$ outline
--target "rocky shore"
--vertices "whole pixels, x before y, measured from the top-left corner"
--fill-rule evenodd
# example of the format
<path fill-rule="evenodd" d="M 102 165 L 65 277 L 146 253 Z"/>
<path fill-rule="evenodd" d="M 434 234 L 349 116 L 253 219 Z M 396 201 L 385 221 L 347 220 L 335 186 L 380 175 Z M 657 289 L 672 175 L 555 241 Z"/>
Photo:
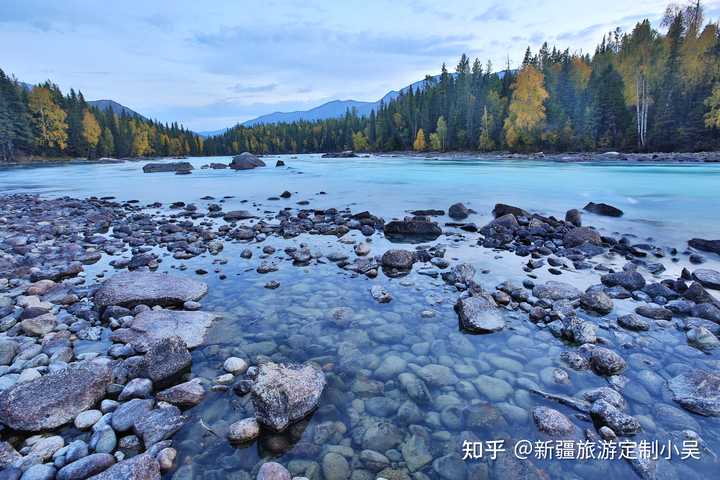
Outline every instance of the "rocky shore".
<path fill-rule="evenodd" d="M 323 478 L 327 479 L 480 478 L 488 474 L 547 478 L 540 465 L 510 459 L 467 467 L 459 458 L 458 439 L 476 438 L 479 431 L 506 433 L 508 418 L 532 418 L 537 433 L 552 438 L 581 438 L 617 442 L 650 429 L 650 419 L 632 414 L 639 390 L 627 377 L 638 361 L 623 354 L 628 345 L 652 345 L 660 334 L 684 339 L 674 349 L 695 360 L 672 366 L 670 379 L 643 372 L 651 389 L 675 404 L 663 411 L 680 419 L 676 432 L 705 444 L 698 424 L 692 417 L 720 417 L 720 378 L 716 353 L 720 343 L 720 272 L 699 266 L 712 254 L 713 239 L 697 239 L 677 249 L 605 235 L 584 224 L 591 214 L 618 216 L 623 213 L 609 205 L 589 204 L 559 220 L 502 203 L 495 206 L 492 221 L 482 226 L 470 222 L 473 211 L 458 203 L 449 207 L 450 222 L 437 222 L 446 211 L 434 209 L 387 221 L 366 211 L 304 208 L 224 210 L 224 199 L 204 198 L 201 205 L 178 202 L 166 206 L 103 198 L 78 199 L 12 195 L 0 199 L 0 479 L 154 479 L 170 471 L 175 479 L 189 478 L 189 464 L 178 466 L 175 434 L 196 424 L 224 443 L 242 445 L 289 435 L 306 460 L 283 464 L 268 457 L 247 469 L 257 479 Z M 285 362 L 272 351 L 224 358 L 215 378 L 194 376 L 194 356 L 223 316 L 202 306 L 209 285 L 201 279 L 211 271 L 221 281 L 228 280 L 223 266 L 245 261 L 261 278 L 290 265 L 309 269 L 332 264 L 361 284 L 366 298 L 386 306 L 398 301 L 383 278 L 404 281 L 412 272 L 444 292 L 455 311 L 458 330 L 443 331 L 427 322 L 413 335 L 401 325 L 383 324 L 358 337 L 390 346 L 365 355 L 352 343 L 339 344 L 337 366 L 320 352 L 312 356 L 319 361 Z M 529 352 L 538 346 L 518 333 L 531 328 L 539 345 L 561 339 L 563 368 L 549 368 L 549 385 L 563 385 L 566 393 L 551 392 L 547 382 L 500 373 L 523 371 L 518 360 L 498 357 L 491 362 L 455 361 L 472 349 L 465 335 L 501 335 L 509 331 L 508 348 Z M 483 284 L 473 264 L 451 258 L 445 240 L 520 257 L 523 270 L 496 285 Z M 225 403 L 240 401 L 247 416 L 234 419 L 223 433 L 206 426 L 193 412 L 213 392 L 226 392 Z M 354 330 L 353 309 L 334 308 L 327 314 L 334 329 Z M 308 425 L 308 418 L 333 408 L 348 410 L 347 420 Z M 655 478 L 663 463 L 636 460 L 631 467 L 641 478 Z M 597 376 L 606 386 L 572 390 L 571 375 Z M 593 280 L 586 290 L 560 279 L 569 272 L 581 272 Z M 322 251 L 300 240 L 317 236 L 334 240 L 339 248 Z M 372 240 L 384 238 L 416 246 L 378 250 Z M 522 387 L 538 400 L 522 399 L 525 409 L 507 402 Z M 683 266 L 680 276 L 659 279 L 669 262 Z M 183 269 L 183 260 L 204 260 L 194 273 Z M 273 278 L 264 286 L 281 294 L 285 285 Z M 229 247 L 240 249 L 236 258 L 219 257 Z M 105 265 L 113 272 L 87 275 L 97 265 Z M 173 262 L 173 274 L 157 272 L 164 262 Z M 539 271 L 546 271 L 558 280 L 538 281 Z M 427 308 L 421 315 L 430 323 L 436 312 Z M 646 366 L 665 361 L 645 355 Z M 350 369 L 357 375 L 344 379 L 340 372 Z"/>

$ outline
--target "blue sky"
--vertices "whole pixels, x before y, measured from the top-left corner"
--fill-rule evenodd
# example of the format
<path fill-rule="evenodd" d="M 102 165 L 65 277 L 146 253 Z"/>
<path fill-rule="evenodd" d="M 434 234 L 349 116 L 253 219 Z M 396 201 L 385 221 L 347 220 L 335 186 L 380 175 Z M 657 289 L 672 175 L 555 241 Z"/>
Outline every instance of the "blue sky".
<path fill-rule="evenodd" d="M 617 26 L 627 30 L 644 17 L 656 24 L 666 5 L 666 0 L 542 1 L 493 1 L 367 0 L 323 1 L 306 0 L 224 1 L 144 1 L 102 2 L 91 0 L 0 0 L 0 68 L 31 84 L 51 79 L 65 89 L 81 89 L 88 99 L 112 98 L 145 115 L 164 121 L 177 121 L 197 131 L 219 129 L 269 112 L 305 109 L 332 99 L 376 100 L 392 89 L 397 89 L 438 71 L 443 61 L 454 67 L 461 53 L 491 61 L 499 69 L 509 59 L 516 66 L 528 45 L 535 50 L 544 42 L 591 53 L 605 32 Z M 704 2 L 710 20 L 720 17 L 720 0 L 708 0 Z"/>

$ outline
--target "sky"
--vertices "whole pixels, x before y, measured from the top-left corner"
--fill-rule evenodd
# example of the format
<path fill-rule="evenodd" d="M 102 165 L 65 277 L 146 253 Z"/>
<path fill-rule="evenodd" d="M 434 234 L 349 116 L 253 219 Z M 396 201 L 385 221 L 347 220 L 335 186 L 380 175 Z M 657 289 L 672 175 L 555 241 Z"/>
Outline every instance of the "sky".
<path fill-rule="evenodd" d="M 667 0 L 540 1 L 496 0 L 362 0 L 264 0 L 197 0 L 100 2 L 93 0 L 0 0 L 0 68 L 22 81 L 35 84 L 50 79 L 67 92 L 71 87 L 82 91 L 87 99 L 113 99 L 145 116 L 165 122 L 176 121 L 195 131 L 218 130 L 270 112 L 303 110 L 337 98 L 371 101 L 439 71 L 443 61 L 452 69 L 462 53 L 491 62 L 499 71 L 509 60 L 512 68 L 519 64 L 528 45 L 535 51 L 545 41 L 562 49 L 592 53 L 604 34 L 617 27 L 629 32 L 636 22 L 648 17 L 657 27 Z M 716 22 L 720 16 L 720 0 L 705 0 L 706 16 Z"/>

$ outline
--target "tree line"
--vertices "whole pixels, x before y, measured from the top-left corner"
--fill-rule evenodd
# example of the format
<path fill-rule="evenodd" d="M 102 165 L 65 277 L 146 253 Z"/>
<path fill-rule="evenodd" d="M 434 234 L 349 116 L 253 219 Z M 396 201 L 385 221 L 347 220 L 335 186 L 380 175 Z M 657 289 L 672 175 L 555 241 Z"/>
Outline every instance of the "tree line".
<path fill-rule="evenodd" d="M 119 116 L 110 109 L 100 109 L 87 103 L 82 94 L 71 89 L 68 95 L 63 95 L 58 86 L 49 82 L 31 87 L 21 84 L 0 70 L 0 161 L 5 162 L 32 155 L 43 158 L 76 157 L 96 158 L 101 157 L 124 158 L 128 157 L 202 155 L 204 139 L 176 124 L 164 124 L 122 112 Z"/>
<path fill-rule="evenodd" d="M 665 12 L 660 31 L 654 29 L 648 20 L 637 23 L 631 32 L 625 34 L 618 29 L 604 36 L 593 55 L 574 53 L 544 44 L 536 54 L 528 48 L 520 68 L 493 72 L 492 66 L 462 55 L 452 74 L 444 64 L 438 77 L 427 77 L 421 88 L 404 90 L 397 99 L 381 106 L 365 118 L 349 110 L 344 117 L 311 122 L 303 121 L 247 127 L 239 125 L 218 136 L 205 140 L 206 154 L 232 154 L 246 150 L 258 153 L 302 153 L 347 150 L 365 151 L 436 150 L 584 151 L 589 150 L 685 151 L 713 150 L 720 148 L 720 37 L 717 23 L 705 23 L 702 4 L 697 2 L 682 8 L 671 5 Z"/>

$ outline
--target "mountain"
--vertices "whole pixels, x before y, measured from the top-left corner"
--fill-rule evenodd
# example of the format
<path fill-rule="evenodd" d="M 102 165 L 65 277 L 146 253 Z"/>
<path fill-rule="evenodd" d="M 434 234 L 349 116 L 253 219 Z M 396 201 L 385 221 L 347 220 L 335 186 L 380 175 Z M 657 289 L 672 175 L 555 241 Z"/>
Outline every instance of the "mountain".
<path fill-rule="evenodd" d="M 88 104 L 97 108 L 100 110 L 106 111 L 110 110 L 117 115 L 120 116 L 124 114 L 128 116 L 136 116 L 146 120 L 148 120 L 143 116 L 129 108 L 119 103 L 112 100 L 104 99 L 100 100 L 93 100 L 87 101 Z"/>
<path fill-rule="evenodd" d="M 288 112 L 276 112 L 260 116 L 242 123 L 246 127 L 262 124 L 279 123 L 289 123 L 302 120 L 311 121 L 342 117 L 350 109 L 356 109 L 358 116 L 368 116 L 372 110 L 378 110 L 381 104 L 386 104 L 398 97 L 401 93 L 405 93 L 411 88 L 415 91 L 423 89 L 427 84 L 427 78 L 415 82 L 399 90 L 391 90 L 380 99 L 374 102 L 350 100 L 334 100 L 308 110 Z M 204 136 L 210 136 L 222 134 L 227 128 L 212 132 L 200 132 Z M 501 71 L 496 73 L 502 78 L 506 72 Z M 432 77 L 433 82 L 439 79 L 440 74 Z"/>

